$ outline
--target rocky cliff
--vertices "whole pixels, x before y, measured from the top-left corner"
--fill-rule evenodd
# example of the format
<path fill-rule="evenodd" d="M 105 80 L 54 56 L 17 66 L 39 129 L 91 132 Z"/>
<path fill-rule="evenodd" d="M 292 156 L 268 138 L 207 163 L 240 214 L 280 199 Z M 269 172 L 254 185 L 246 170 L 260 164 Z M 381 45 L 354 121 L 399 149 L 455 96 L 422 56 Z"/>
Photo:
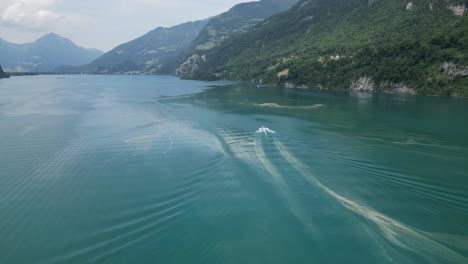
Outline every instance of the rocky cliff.
<path fill-rule="evenodd" d="M 0 64 L 0 79 L 3 78 L 9 78 L 10 76 L 4 72 Z"/>

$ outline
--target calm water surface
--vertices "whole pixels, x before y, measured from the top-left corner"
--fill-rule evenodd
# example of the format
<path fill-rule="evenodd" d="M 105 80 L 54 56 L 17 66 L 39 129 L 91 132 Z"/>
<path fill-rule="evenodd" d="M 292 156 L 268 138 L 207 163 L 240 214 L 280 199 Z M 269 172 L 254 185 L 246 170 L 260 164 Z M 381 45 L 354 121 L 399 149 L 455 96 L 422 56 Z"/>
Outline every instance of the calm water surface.
<path fill-rule="evenodd" d="M 410 97 L 313 91 L 300 91 L 243 84 L 182 81 L 172 77 L 94 76 L 34 76 L 0 80 L 0 263 L 468 263 L 468 100 L 433 97 Z M 274 130 L 276 134 L 254 133 L 262 124 Z"/>

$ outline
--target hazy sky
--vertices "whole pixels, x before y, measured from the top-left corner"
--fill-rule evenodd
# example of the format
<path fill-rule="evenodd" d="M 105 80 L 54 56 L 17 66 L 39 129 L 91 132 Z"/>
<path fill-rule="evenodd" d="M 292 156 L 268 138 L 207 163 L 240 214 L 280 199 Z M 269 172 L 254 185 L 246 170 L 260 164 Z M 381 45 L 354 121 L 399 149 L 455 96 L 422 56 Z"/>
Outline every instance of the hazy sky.
<path fill-rule="evenodd" d="M 0 0 L 0 37 L 8 41 L 18 43 L 32 42 L 46 33 L 54 32 L 70 39 L 80 46 L 91 48 L 96 48 L 107 51 L 119 44 L 129 41 L 159 26 L 171 26 L 185 22 L 206 18 L 226 11 L 231 7 L 240 2 L 249 2 L 249 0 Z"/>

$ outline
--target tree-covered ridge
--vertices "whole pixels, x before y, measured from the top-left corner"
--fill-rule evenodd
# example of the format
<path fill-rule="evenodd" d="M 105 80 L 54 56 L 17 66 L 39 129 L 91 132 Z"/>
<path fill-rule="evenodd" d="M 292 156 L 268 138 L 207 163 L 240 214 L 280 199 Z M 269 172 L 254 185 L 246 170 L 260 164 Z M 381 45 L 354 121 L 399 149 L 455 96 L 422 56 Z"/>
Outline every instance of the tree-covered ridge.
<path fill-rule="evenodd" d="M 211 18 L 193 42 L 191 47 L 196 50 L 208 50 L 218 45 L 223 41 L 228 38 L 235 35 L 247 32 L 250 28 L 257 24 L 266 18 L 272 15 L 286 10 L 299 1 L 297 0 L 263 0 L 256 2 L 241 3 L 233 7 L 226 12 Z"/>
<path fill-rule="evenodd" d="M 464 12 L 466 3 L 462 1 L 432 0 L 302 0 L 289 10 L 274 16 L 255 26 L 248 32 L 237 37 L 227 40 L 218 47 L 209 51 L 194 73 L 185 77 L 208 79 L 230 79 L 255 80 L 278 85 L 335 88 L 347 89 L 351 87 L 359 90 L 362 83 L 375 90 L 396 91 L 414 91 L 421 94 L 429 94 L 468 95 L 468 22 Z"/>
<path fill-rule="evenodd" d="M 229 10 L 221 14 L 211 18 L 203 28 L 200 33 L 193 41 L 190 47 L 180 61 L 181 65 L 176 70 L 176 75 L 182 75 L 193 72 L 197 67 L 198 61 L 203 60 L 205 53 L 219 45 L 230 38 L 241 35 L 247 32 L 256 25 L 272 15 L 282 12 L 292 7 L 299 0 L 262 0 L 254 2 L 240 3 Z"/>
<path fill-rule="evenodd" d="M 136 39 L 118 46 L 94 61 L 89 65 L 82 67 L 81 71 L 96 73 L 127 73 L 132 72 L 136 73 L 157 74 L 168 74 L 174 72 L 179 57 L 189 46 L 191 42 L 199 33 L 202 28 L 206 23 L 205 19 L 200 21 L 190 22 L 182 24 L 169 28 L 159 27 Z"/>
<path fill-rule="evenodd" d="M 110 74 L 173 74 L 178 66 L 195 53 L 198 54 L 217 46 L 229 37 L 245 33 L 252 27 L 271 15 L 288 9 L 299 0 L 260 0 L 260 1 L 238 4 L 226 12 L 206 20 L 185 23 L 168 28 L 160 27 L 134 40 L 120 45 L 87 65 L 77 68 L 69 68 L 63 67 L 56 70 L 62 72 L 80 72 Z"/>

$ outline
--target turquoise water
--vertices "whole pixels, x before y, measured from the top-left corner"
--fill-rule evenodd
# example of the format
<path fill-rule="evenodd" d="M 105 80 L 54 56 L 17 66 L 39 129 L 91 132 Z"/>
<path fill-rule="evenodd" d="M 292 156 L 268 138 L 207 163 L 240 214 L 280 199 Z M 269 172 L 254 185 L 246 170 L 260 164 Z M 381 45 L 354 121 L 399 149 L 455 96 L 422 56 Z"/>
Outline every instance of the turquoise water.
<path fill-rule="evenodd" d="M 406 97 L 391 95 L 292 90 L 223 82 L 213 83 L 182 81 L 172 77 L 132 76 L 33 76 L 0 80 L 0 263 L 468 263 L 468 100 L 436 97 Z M 254 133 L 263 124 L 277 133 Z"/>

